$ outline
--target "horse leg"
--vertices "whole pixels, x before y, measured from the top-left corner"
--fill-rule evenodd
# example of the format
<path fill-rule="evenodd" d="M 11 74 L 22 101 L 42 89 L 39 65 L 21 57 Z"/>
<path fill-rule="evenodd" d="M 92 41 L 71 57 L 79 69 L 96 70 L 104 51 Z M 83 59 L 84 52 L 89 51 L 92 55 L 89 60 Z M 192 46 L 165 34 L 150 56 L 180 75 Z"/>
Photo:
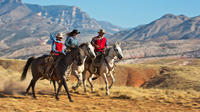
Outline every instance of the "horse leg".
<path fill-rule="evenodd" d="M 56 94 L 55 98 L 56 96 L 56 100 L 59 100 L 58 95 L 63 83 L 61 82 L 57 83 L 59 84 L 59 86 L 57 90 Z"/>
<path fill-rule="evenodd" d="M 78 74 L 76 70 L 74 73 L 73 73 L 76 78 L 77 78 L 78 82 L 75 87 L 74 85 L 73 87 L 71 88 L 75 90 L 81 85 L 82 81 L 82 73 Z"/>
<path fill-rule="evenodd" d="M 53 80 L 54 92 L 55 96 L 56 94 L 56 84 L 54 80 Z"/>
<path fill-rule="evenodd" d="M 109 87 L 110 90 L 112 86 L 115 81 L 115 79 L 113 73 L 110 73 L 111 79 L 112 77 L 112 82 L 110 86 Z"/>
<path fill-rule="evenodd" d="M 108 80 L 106 74 L 107 73 L 103 73 L 104 80 L 106 85 L 106 94 L 107 96 L 111 93 L 109 93 Z"/>
<path fill-rule="evenodd" d="M 26 90 L 25 95 L 27 95 L 30 89 L 31 86 L 32 88 L 33 78 L 29 84 L 28 88 Z"/>
<path fill-rule="evenodd" d="M 62 78 L 62 82 L 67 93 L 69 101 L 72 102 L 74 101 L 72 100 L 70 95 L 69 92 L 69 91 L 65 78 Z"/>
<path fill-rule="evenodd" d="M 88 82 L 89 82 L 91 88 L 91 92 L 94 92 L 94 88 L 92 83 L 92 79 L 94 75 L 95 74 L 91 74 L 88 78 Z"/>
<path fill-rule="evenodd" d="M 87 92 L 86 87 L 86 78 L 85 74 L 86 76 L 86 72 L 85 70 L 82 74 L 83 82 L 83 86 L 85 94 Z"/>
<path fill-rule="evenodd" d="M 32 92 L 33 98 L 37 99 L 36 98 L 35 91 L 34 92 L 35 85 L 38 79 L 33 79 L 32 86 Z"/>

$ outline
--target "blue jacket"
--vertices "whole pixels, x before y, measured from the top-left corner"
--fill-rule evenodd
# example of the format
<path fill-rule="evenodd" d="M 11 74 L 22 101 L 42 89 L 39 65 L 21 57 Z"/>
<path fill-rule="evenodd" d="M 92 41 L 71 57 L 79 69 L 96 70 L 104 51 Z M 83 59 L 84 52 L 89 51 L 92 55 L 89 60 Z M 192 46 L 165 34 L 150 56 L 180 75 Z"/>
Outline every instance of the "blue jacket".
<path fill-rule="evenodd" d="M 53 47 L 51 47 L 53 52 L 57 53 L 61 53 L 66 54 L 64 51 L 64 49 L 62 49 L 62 52 L 60 52 L 56 50 L 56 46 L 55 42 L 61 43 L 61 41 L 55 39 L 57 38 L 55 37 L 51 34 L 50 35 L 50 39 L 53 41 L 51 46 Z"/>
<path fill-rule="evenodd" d="M 71 37 L 67 37 L 66 41 L 65 39 L 65 44 L 66 48 L 74 47 L 79 46 L 79 43 L 77 38 Z"/>

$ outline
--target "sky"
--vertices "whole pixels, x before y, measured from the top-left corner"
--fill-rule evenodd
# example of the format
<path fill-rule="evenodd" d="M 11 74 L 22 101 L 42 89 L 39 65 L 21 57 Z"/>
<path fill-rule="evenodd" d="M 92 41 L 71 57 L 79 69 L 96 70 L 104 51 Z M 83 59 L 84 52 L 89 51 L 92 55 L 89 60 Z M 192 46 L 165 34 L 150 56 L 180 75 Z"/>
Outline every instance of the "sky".
<path fill-rule="evenodd" d="M 180 15 L 182 14 L 189 17 L 200 16 L 200 0 L 23 0 L 23 3 L 27 3 L 36 4 L 44 6 L 49 5 L 61 5 L 74 6 L 78 6 L 81 10 L 85 12 L 91 17 L 97 20 L 103 21 L 107 21 L 115 25 L 117 25 L 126 28 L 130 28 L 135 27 L 139 25 L 147 24 L 163 16 L 163 15 L 168 14 Z"/>

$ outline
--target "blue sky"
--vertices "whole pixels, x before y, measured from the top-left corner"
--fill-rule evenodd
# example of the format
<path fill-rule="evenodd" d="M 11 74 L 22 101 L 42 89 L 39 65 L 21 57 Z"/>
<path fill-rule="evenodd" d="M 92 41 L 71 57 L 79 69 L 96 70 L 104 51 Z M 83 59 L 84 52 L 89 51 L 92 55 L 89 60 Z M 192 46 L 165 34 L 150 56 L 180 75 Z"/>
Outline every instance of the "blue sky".
<path fill-rule="evenodd" d="M 155 20 L 168 13 L 178 15 L 182 14 L 190 17 L 199 16 L 200 14 L 200 0 L 23 0 L 24 3 L 29 3 L 43 5 L 60 5 L 77 6 L 82 10 L 87 13 L 88 13 L 90 17 L 100 20 L 111 22 L 113 24 L 123 27 L 134 27 L 142 24 L 146 24 Z"/>

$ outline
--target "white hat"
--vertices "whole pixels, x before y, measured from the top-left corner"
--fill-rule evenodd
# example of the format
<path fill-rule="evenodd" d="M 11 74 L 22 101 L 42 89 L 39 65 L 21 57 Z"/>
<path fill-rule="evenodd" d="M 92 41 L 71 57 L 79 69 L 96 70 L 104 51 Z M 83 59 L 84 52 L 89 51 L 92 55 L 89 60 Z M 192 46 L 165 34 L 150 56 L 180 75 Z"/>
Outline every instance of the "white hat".
<path fill-rule="evenodd" d="M 58 34 L 57 32 L 56 38 L 63 38 L 63 34 L 59 32 Z"/>

